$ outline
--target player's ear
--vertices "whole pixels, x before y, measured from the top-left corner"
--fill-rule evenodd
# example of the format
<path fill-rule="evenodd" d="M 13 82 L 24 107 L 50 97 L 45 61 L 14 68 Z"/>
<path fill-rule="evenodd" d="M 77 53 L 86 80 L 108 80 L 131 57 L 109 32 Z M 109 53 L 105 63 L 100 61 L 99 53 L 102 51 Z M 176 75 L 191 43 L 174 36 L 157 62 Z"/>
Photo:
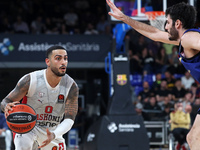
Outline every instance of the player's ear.
<path fill-rule="evenodd" d="M 178 18 L 175 23 L 175 27 L 177 28 L 181 28 L 179 27 L 183 24 L 182 23 Z"/>
<path fill-rule="evenodd" d="M 45 61 L 47 66 L 49 67 L 50 66 L 50 62 L 49 58 L 46 58 Z"/>

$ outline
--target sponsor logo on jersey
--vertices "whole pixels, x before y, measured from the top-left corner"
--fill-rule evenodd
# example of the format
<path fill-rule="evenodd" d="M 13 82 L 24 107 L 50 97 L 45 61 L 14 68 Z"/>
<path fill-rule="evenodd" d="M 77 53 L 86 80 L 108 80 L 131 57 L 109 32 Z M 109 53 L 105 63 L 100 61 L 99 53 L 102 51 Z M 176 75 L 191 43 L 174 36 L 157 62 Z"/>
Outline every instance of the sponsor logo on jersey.
<path fill-rule="evenodd" d="M 38 100 L 41 104 L 42 102 L 43 101 L 38 99 Z"/>
<path fill-rule="evenodd" d="M 55 147 L 52 147 L 52 150 L 57 150 L 57 146 L 53 146 Z"/>
<path fill-rule="evenodd" d="M 37 120 L 41 120 L 50 121 L 60 122 L 61 117 L 60 116 L 56 116 L 49 114 L 37 114 Z"/>
<path fill-rule="evenodd" d="M 50 114 L 37 114 L 37 124 L 40 126 L 53 127 L 57 125 L 59 122 L 60 124 L 60 120 L 63 119 L 59 116 L 55 116 Z"/>
<path fill-rule="evenodd" d="M 38 94 L 41 99 L 43 97 L 45 93 L 41 92 L 38 93 Z"/>
<path fill-rule="evenodd" d="M 117 83 L 122 86 L 126 84 L 127 82 L 127 75 L 125 74 L 118 74 L 117 77 Z"/>
<path fill-rule="evenodd" d="M 60 103 L 64 103 L 64 95 L 60 94 L 58 97 L 58 101 L 56 102 Z"/>

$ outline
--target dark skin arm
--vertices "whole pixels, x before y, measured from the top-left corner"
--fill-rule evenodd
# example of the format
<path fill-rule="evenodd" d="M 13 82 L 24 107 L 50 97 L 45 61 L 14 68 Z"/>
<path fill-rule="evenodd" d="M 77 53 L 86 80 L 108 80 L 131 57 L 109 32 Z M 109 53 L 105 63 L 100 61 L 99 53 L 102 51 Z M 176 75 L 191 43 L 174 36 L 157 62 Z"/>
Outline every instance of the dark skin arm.
<path fill-rule="evenodd" d="M 1 105 L 1 110 L 4 111 L 4 112 L 6 119 L 9 114 L 8 111 L 12 111 L 12 107 L 16 106 L 14 105 L 20 102 L 19 101 L 27 94 L 29 88 L 30 82 L 30 75 L 28 74 L 26 75 L 19 80 L 15 88 L 2 100 Z"/>
<path fill-rule="evenodd" d="M 76 114 L 77 116 L 78 108 L 78 101 L 79 89 L 76 83 L 74 82 L 72 85 L 67 98 L 66 100 L 65 109 L 65 117 L 63 118 L 68 119 L 70 119 L 75 120 Z M 46 129 L 47 134 L 47 138 L 43 143 L 42 145 L 37 148 L 40 148 L 45 147 L 47 145 L 54 139 L 55 139 L 55 135 L 54 133 L 49 131 L 49 129 Z"/>

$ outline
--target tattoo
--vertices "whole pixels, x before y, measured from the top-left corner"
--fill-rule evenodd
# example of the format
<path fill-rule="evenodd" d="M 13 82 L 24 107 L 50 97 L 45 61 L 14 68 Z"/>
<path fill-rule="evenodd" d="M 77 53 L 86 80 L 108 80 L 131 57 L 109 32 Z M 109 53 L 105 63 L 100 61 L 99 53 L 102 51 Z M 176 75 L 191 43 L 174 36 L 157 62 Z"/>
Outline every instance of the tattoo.
<path fill-rule="evenodd" d="M 75 120 L 76 115 L 78 110 L 78 99 L 79 91 L 78 87 L 76 83 L 73 83 L 70 90 L 66 101 L 65 110 L 65 118 L 71 118 L 69 119 Z"/>
<path fill-rule="evenodd" d="M 3 112 L 7 104 L 12 102 L 19 101 L 27 94 L 29 88 L 30 82 L 30 75 L 28 74 L 26 75 L 19 80 L 15 88 L 3 99 L 1 103 L 1 108 Z"/>
<path fill-rule="evenodd" d="M 4 111 L 7 104 L 12 102 L 12 100 L 6 97 L 2 100 L 1 105 L 1 110 Z"/>

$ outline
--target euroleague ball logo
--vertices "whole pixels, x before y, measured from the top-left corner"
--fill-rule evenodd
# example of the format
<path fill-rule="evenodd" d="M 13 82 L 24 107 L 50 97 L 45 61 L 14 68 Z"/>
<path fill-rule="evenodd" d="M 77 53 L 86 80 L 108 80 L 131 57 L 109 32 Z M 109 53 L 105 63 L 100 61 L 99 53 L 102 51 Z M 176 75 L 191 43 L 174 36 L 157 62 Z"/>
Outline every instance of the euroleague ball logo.
<path fill-rule="evenodd" d="M 11 43 L 10 39 L 8 38 L 4 38 L 2 43 L 0 43 L 0 52 L 5 56 L 10 55 L 8 54 L 14 50 L 14 47 Z"/>
<path fill-rule="evenodd" d="M 31 121 L 32 120 L 32 116 L 30 115 L 28 115 L 28 121 Z"/>

